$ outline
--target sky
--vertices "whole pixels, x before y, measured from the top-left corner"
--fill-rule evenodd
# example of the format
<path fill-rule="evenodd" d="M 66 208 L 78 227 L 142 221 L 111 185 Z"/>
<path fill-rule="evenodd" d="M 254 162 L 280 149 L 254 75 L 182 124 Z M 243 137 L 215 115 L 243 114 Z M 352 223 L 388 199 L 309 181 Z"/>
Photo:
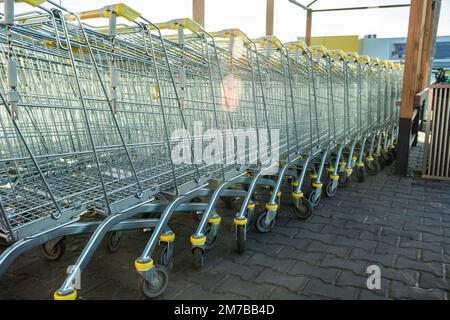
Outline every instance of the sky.
<path fill-rule="evenodd" d="M 313 14 L 312 36 L 343 35 L 357 35 L 361 37 L 368 34 L 375 34 L 379 37 L 406 37 L 407 33 L 409 13 L 409 7 L 389 9 L 379 9 Z M 205 0 L 205 30 L 214 31 L 231 28 L 239 28 L 252 37 L 258 37 L 265 34 L 265 20 L 266 0 Z M 141 13 L 141 15 L 153 22 L 161 22 L 177 18 L 192 16 L 192 0 L 71 0 L 61 0 L 62 5 L 76 12 L 98 8 L 118 2 L 123 2 Z M 283 41 L 291 41 L 304 36 L 305 32 L 306 13 L 300 8 L 286 0 L 275 0 L 274 34 Z M 311 7 L 317 9 L 324 8 L 395 4 L 402 4 L 409 3 L 409 0 L 319 0 Z M 440 20 L 438 31 L 438 35 L 450 35 L 450 0 L 442 0 Z M 24 4 L 20 4 L 19 12 L 30 9 Z M 312 0 L 296 0 L 306 6 Z"/>

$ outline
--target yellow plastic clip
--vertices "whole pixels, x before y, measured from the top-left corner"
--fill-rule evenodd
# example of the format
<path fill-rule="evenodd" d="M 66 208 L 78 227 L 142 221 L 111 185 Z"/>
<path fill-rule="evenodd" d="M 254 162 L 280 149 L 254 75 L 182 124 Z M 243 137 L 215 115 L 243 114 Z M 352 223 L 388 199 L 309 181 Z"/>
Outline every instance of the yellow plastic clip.
<path fill-rule="evenodd" d="M 303 198 L 304 196 L 303 192 L 292 192 L 292 197 L 296 199 Z"/>
<path fill-rule="evenodd" d="M 62 295 L 57 292 L 59 291 L 55 291 L 53 296 L 54 300 L 61 300 L 59 301 L 68 300 L 66 301 L 72 300 L 76 300 L 77 298 L 77 291 L 74 287 L 73 289 L 74 290 L 70 293 L 66 295 Z"/>
<path fill-rule="evenodd" d="M 256 204 L 254 203 L 249 203 L 247 207 L 247 209 L 254 209 L 256 206 Z"/>
<path fill-rule="evenodd" d="M 331 175 L 329 176 L 331 180 L 335 181 L 339 180 L 339 175 Z"/>
<path fill-rule="evenodd" d="M 265 205 L 265 209 L 271 211 L 276 211 L 278 208 L 278 204 L 272 204 L 268 203 Z"/>
<path fill-rule="evenodd" d="M 197 238 L 193 236 L 191 236 L 190 239 L 192 245 L 202 245 L 206 243 L 206 236 L 204 236 Z"/>
<path fill-rule="evenodd" d="M 164 234 L 163 232 L 160 237 L 160 241 L 165 242 L 173 242 L 175 238 L 175 233 L 171 232 L 171 233 Z"/>
<path fill-rule="evenodd" d="M 150 259 L 150 260 L 146 262 L 142 262 L 138 260 L 135 260 L 135 266 L 136 270 L 141 271 L 146 271 L 152 269 L 154 265 L 154 263 L 152 259 Z"/>
<path fill-rule="evenodd" d="M 244 218 L 240 219 L 234 218 L 233 222 L 234 222 L 235 225 L 246 225 L 247 223 L 247 218 Z"/>
<path fill-rule="evenodd" d="M 312 186 L 315 188 L 322 188 L 323 186 L 323 184 L 321 183 L 312 183 Z"/>
<path fill-rule="evenodd" d="M 212 224 L 217 224 L 221 223 L 221 218 L 220 216 L 216 216 L 214 217 L 210 217 L 208 220 L 209 223 Z"/>

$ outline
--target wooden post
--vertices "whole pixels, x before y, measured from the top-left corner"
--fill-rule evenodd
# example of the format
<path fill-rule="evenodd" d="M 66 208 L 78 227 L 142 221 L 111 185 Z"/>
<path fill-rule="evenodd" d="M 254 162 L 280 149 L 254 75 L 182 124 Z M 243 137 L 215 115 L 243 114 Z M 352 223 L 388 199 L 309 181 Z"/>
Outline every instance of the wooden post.
<path fill-rule="evenodd" d="M 199 24 L 203 27 L 204 27 L 205 9 L 205 0 L 193 0 L 193 20 Z"/>
<path fill-rule="evenodd" d="M 429 77 L 431 64 L 431 60 L 433 33 L 433 5 L 427 6 L 426 13 L 422 48 L 421 53 L 421 64 L 418 70 L 418 81 L 416 87 L 416 92 L 417 92 L 428 86 Z"/>
<path fill-rule="evenodd" d="M 399 134 L 397 149 L 397 158 L 395 168 L 396 174 L 406 176 L 408 171 L 408 165 L 411 141 L 411 129 L 413 120 L 414 104 L 415 95 L 423 89 L 419 84 L 419 77 L 421 69 L 421 65 L 424 60 L 422 54 L 423 50 L 428 49 L 423 47 L 430 45 L 423 40 L 429 26 L 426 22 L 428 8 L 432 6 L 433 0 L 412 0 L 410 9 L 408 33 L 406 53 L 400 111 Z"/>
<path fill-rule="evenodd" d="M 276 0 L 267 0 L 266 3 L 266 36 L 270 36 L 273 35 L 274 25 L 274 1 Z"/>
<path fill-rule="evenodd" d="M 311 46 L 311 42 L 312 24 L 312 9 L 308 9 L 307 12 L 306 29 L 305 38 L 305 42 L 307 46 Z"/>

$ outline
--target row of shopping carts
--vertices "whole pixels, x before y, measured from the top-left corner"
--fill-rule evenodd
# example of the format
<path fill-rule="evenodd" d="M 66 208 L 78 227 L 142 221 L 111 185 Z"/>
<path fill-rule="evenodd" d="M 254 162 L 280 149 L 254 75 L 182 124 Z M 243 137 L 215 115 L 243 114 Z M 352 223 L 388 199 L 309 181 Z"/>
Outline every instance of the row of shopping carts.
<path fill-rule="evenodd" d="M 259 232 L 269 232 L 274 226 L 281 199 L 281 186 L 284 181 L 292 182 L 292 202 L 298 219 L 308 220 L 323 196 L 333 197 L 340 186 L 347 186 L 354 174 L 361 183 L 367 174 L 376 175 L 381 167 L 394 161 L 399 116 L 397 105 L 402 75 L 401 66 L 352 53 L 306 46 L 302 41 L 283 43 L 273 36 L 251 39 L 237 28 L 209 33 L 190 19 L 180 19 L 162 23 L 153 23 L 123 3 L 76 14 L 52 0 L 22 0 L 36 8 L 32 11 L 15 15 L 16 0 L 5 0 L 0 31 L 0 98 L 0 236 L 8 246 L 0 256 L 0 275 L 22 253 L 40 245 L 46 258 L 56 260 L 64 253 L 64 239 L 70 235 L 90 234 L 90 238 L 62 285 L 55 293 L 55 299 L 76 299 L 75 281 L 103 240 L 111 251 L 117 250 L 123 231 L 144 229 L 151 231 L 148 243 L 134 265 L 142 278 L 142 292 L 149 298 L 160 296 L 167 286 L 175 235 L 169 224 L 174 215 L 195 212 L 199 222 L 190 239 L 195 267 L 202 268 L 205 253 L 217 240 L 221 218 L 217 209 L 219 202 L 240 199 L 240 209 L 234 217 L 237 251 L 243 254 L 248 231 L 253 223 Z M 255 215 L 255 190 L 262 186 L 271 189 L 270 198 L 261 212 Z M 104 19 L 106 26 L 90 25 L 89 19 Z"/>

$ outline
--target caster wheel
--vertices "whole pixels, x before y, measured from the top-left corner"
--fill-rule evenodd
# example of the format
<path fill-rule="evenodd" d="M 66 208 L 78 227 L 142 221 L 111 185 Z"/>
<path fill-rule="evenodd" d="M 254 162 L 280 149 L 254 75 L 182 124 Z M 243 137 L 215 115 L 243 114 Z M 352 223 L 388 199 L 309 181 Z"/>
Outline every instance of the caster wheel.
<path fill-rule="evenodd" d="M 246 227 L 243 225 L 237 225 L 236 228 L 236 235 L 237 239 L 236 240 L 237 248 L 237 252 L 240 254 L 244 254 L 246 249 Z"/>
<path fill-rule="evenodd" d="M 159 265 L 155 265 L 154 267 L 156 275 L 153 281 L 147 281 L 146 279 L 142 279 L 141 290 L 145 297 L 152 299 L 156 298 L 162 295 L 166 289 L 168 284 L 169 277 L 167 271 L 164 267 Z"/>
<path fill-rule="evenodd" d="M 294 212 L 297 218 L 301 220 L 307 220 L 311 217 L 313 212 L 313 208 L 309 200 L 302 198 L 300 204 L 296 204 L 294 200 Z"/>
<path fill-rule="evenodd" d="M 274 226 L 275 222 L 275 219 L 274 219 L 268 224 L 266 224 L 265 220 L 268 212 L 264 211 L 262 213 L 258 215 L 255 222 L 255 226 L 258 232 L 262 233 L 266 233 L 271 231 Z"/>
<path fill-rule="evenodd" d="M 380 171 L 384 169 L 386 165 L 386 163 L 383 157 L 381 156 L 380 156 L 376 158 L 376 162 L 378 162 L 380 169 Z"/>
<path fill-rule="evenodd" d="M 65 246 L 64 239 L 63 241 L 62 239 L 55 243 L 51 241 L 44 243 L 41 247 L 41 252 L 46 259 L 51 261 L 55 261 L 60 259 L 64 254 L 65 252 Z"/>
<path fill-rule="evenodd" d="M 366 164 L 366 168 L 369 175 L 374 176 L 378 174 L 379 174 L 380 170 L 381 170 L 379 162 L 376 160 L 372 160 L 374 161 L 368 161 Z"/>
<path fill-rule="evenodd" d="M 392 154 L 393 153 L 387 152 L 383 152 L 381 156 L 385 162 L 385 163 L 387 166 L 392 164 L 394 161 L 395 160 Z"/>
<path fill-rule="evenodd" d="M 394 160 L 398 159 L 397 158 L 397 150 L 395 149 L 391 149 L 389 152 L 391 153 Z"/>
<path fill-rule="evenodd" d="M 319 189 L 314 189 L 308 194 L 307 198 L 312 206 L 314 208 L 315 208 L 319 205 L 321 198 L 321 193 Z"/>
<path fill-rule="evenodd" d="M 107 250 L 111 253 L 114 253 L 118 251 L 120 246 L 120 241 L 122 236 L 122 232 L 118 231 L 108 232 L 106 239 L 106 246 Z"/>
<path fill-rule="evenodd" d="M 356 175 L 358 182 L 364 182 L 366 177 L 366 171 L 365 166 L 360 166 L 356 167 Z"/>
<path fill-rule="evenodd" d="M 156 248 L 153 255 L 155 263 L 162 266 L 167 270 L 171 270 L 173 263 L 173 256 L 171 250 L 169 250 L 169 244 L 166 242 L 161 242 Z"/>
<path fill-rule="evenodd" d="M 350 184 L 350 176 L 346 173 L 344 173 L 340 176 L 338 186 L 344 188 L 349 186 Z"/>
<path fill-rule="evenodd" d="M 336 195 L 337 191 L 337 187 L 334 187 L 333 184 L 333 180 L 328 180 L 326 184 L 325 185 L 324 189 L 325 193 L 325 196 L 329 198 L 333 198 Z"/>
<path fill-rule="evenodd" d="M 210 250 L 214 248 L 217 242 L 217 238 L 218 238 L 217 234 L 213 236 L 211 234 L 211 226 L 212 225 L 208 224 L 204 233 L 204 234 L 206 238 L 206 250 Z"/>
<path fill-rule="evenodd" d="M 204 253 L 202 249 L 198 247 L 196 248 L 194 248 L 192 252 L 193 253 L 194 263 L 194 269 L 196 270 L 200 270 L 203 268 L 204 264 Z"/>

